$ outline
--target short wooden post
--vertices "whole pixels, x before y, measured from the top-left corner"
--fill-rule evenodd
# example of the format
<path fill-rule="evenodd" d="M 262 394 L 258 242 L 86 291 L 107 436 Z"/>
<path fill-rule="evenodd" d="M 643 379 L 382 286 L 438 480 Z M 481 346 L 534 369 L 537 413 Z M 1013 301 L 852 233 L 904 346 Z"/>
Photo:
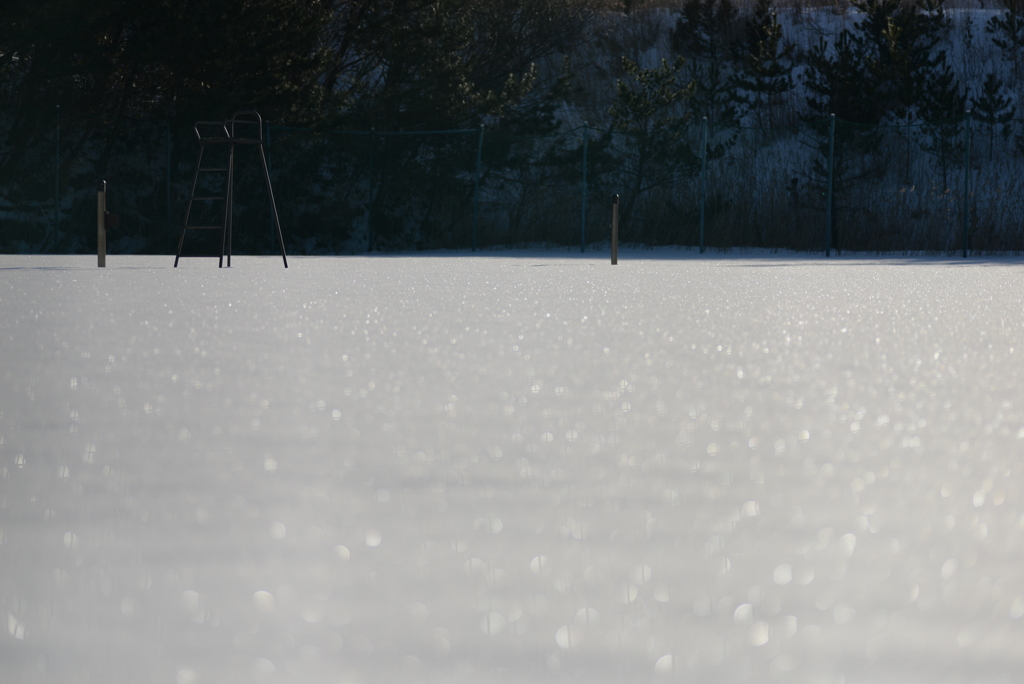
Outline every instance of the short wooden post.
<path fill-rule="evenodd" d="M 612 214 L 611 237 L 611 265 L 617 265 L 619 227 L 618 223 L 619 207 L 619 194 L 612 195 Z"/>
<path fill-rule="evenodd" d="M 102 268 L 105 267 L 106 251 L 106 181 L 101 181 L 98 188 L 97 199 L 97 245 L 98 267 Z"/>

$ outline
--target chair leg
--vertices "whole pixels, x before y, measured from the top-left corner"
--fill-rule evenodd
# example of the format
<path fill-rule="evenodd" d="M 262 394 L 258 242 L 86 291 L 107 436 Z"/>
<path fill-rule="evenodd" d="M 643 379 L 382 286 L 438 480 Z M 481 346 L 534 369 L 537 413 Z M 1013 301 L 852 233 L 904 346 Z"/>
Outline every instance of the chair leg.
<path fill-rule="evenodd" d="M 288 268 L 285 246 L 278 213 L 270 179 L 268 167 L 262 143 L 258 147 L 263 172 L 268 193 L 272 207 L 277 236 L 281 254 L 285 268 Z"/>
<path fill-rule="evenodd" d="M 224 267 L 224 259 L 227 246 L 227 240 L 230 229 L 231 215 L 231 210 L 233 202 L 233 177 L 234 155 L 234 146 L 232 143 L 229 148 L 227 179 L 227 186 L 225 190 L 225 204 L 222 228 L 222 241 L 219 262 L 219 268 Z M 230 257 L 227 264 L 230 266 Z"/>
<path fill-rule="evenodd" d="M 182 232 L 179 241 L 174 264 L 174 268 L 178 267 L 178 262 L 180 258 L 184 240 L 189 220 L 199 172 L 203 156 L 205 149 L 205 145 L 201 145 L 191 187 L 189 200 L 187 206 Z"/>

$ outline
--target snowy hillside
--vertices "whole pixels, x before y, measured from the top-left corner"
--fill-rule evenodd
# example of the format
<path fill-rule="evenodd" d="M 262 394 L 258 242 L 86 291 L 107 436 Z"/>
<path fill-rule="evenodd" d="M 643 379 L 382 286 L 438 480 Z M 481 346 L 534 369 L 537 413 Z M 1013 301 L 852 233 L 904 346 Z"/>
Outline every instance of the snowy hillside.
<path fill-rule="evenodd" d="M 287 271 L 273 258 L 239 258 L 229 271 L 195 260 L 174 271 L 168 257 L 109 257 L 105 271 L 90 257 L 0 257 L 0 680 L 7 684 L 548 682 L 1012 682 L 1024 671 L 1024 471 L 1020 465 L 1024 411 L 1019 355 L 1023 273 L 1013 260 L 724 258 L 626 250 L 615 269 L 600 255 L 513 252 L 422 257 L 295 258 Z"/>
<path fill-rule="evenodd" d="M 607 26 L 603 39 L 578 49 L 572 60 L 585 93 L 580 112 L 571 107 L 563 113 L 574 126 L 586 120 L 599 126 L 607 125 L 607 115 L 615 94 L 614 79 L 623 77 L 619 64 L 622 54 L 648 67 L 654 67 L 663 59 L 674 60 L 675 54 L 671 47 L 671 35 L 680 14 L 669 8 L 652 8 L 627 15 L 615 14 L 606 16 Z M 993 35 L 984 29 L 993 17 L 1004 15 L 1004 10 L 972 7 L 957 7 L 947 2 L 945 12 L 950 21 L 948 33 L 937 49 L 945 51 L 958 80 L 965 87 L 968 97 L 979 95 L 985 75 L 992 72 L 1005 82 L 1016 103 L 1024 96 L 1024 80 L 997 45 L 993 45 Z M 777 15 L 784 32 L 784 42 L 795 47 L 795 89 L 787 98 L 791 103 L 793 115 L 801 111 L 806 94 L 801 77 L 805 70 L 802 57 L 822 38 L 831 45 L 843 29 L 853 30 L 864 16 L 853 8 L 837 11 L 830 8 L 783 7 L 777 8 Z M 749 115 L 745 125 L 759 125 Z M 560 66 L 553 61 L 548 70 L 553 72 Z"/>

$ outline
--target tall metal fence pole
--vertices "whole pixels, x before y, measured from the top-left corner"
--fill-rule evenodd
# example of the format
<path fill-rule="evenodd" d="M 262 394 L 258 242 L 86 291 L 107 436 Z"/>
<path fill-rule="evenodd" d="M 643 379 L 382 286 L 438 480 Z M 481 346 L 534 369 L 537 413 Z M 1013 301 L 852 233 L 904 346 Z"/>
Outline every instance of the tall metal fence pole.
<path fill-rule="evenodd" d="M 55 163 L 55 185 L 54 208 L 54 228 L 56 229 L 59 225 L 59 192 L 60 188 L 59 184 L 60 172 L 60 104 L 56 105 L 56 126 Z"/>
<path fill-rule="evenodd" d="M 372 251 L 373 237 L 373 224 L 374 202 L 373 184 L 374 176 L 375 128 L 371 128 L 369 136 L 370 143 L 369 160 L 369 202 L 367 224 L 367 252 Z"/>
<path fill-rule="evenodd" d="M 905 165 L 904 184 L 909 186 L 910 182 L 911 154 L 911 136 L 910 127 L 911 127 L 909 115 L 908 116 L 906 127 L 906 152 Z"/>
<path fill-rule="evenodd" d="M 701 123 L 701 173 L 700 196 L 699 229 L 699 249 L 700 253 L 704 253 L 705 249 L 705 211 L 707 187 L 706 170 L 707 166 L 706 161 L 708 126 L 708 122 L 707 117 L 703 117 Z"/>
<path fill-rule="evenodd" d="M 581 202 L 581 222 L 580 229 L 581 237 L 580 250 L 582 254 L 585 250 L 585 238 L 587 203 L 587 174 L 589 127 L 586 121 L 582 124 L 584 129 L 583 146 L 582 175 Z"/>
<path fill-rule="evenodd" d="M 830 115 L 829 126 L 829 141 L 827 195 L 826 218 L 826 257 L 830 257 L 831 246 L 832 242 L 833 199 L 834 165 L 834 152 L 835 130 L 836 117 L 834 113 Z"/>
<path fill-rule="evenodd" d="M 479 132 L 474 189 L 473 202 L 472 246 L 472 251 L 475 251 L 477 240 L 478 221 L 479 211 L 478 205 L 479 197 L 479 189 L 482 172 L 482 155 L 485 129 L 483 124 L 481 124 Z"/>
<path fill-rule="evenodd" d="M 970 196 L 970 166 L 971 144 L 971 122 L 972 118 L 970 108 L 965 111 L 964 122 L 965 152 L 963 175 L 963 205 L 962 209 L 963 217 L 963 258 L 967 258 L 970 224 L 970 208 L 969 204 Z"/>

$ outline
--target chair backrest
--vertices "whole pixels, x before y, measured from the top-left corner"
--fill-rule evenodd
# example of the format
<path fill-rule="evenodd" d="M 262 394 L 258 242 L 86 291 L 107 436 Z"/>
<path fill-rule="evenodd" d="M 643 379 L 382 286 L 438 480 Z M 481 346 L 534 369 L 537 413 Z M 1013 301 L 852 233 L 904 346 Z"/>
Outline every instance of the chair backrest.
<path fill-rule="evenodd" d="M 214 142 L 221 143 L 250 144 L 262 144 L 262 117 L 254 110 L 243 110 L 234 113 L 230 118 L 223 122 L 207 121 L 197 121 L 194 128 L 197 139 L 204 143 Z"/>
<path fill-rule="evenodd" d="M 225 141 L 231 137 L 225 122 L 201 121 L 197 121 L 194 127 L 194 131 L 198 140 L 202 142 L 217 141 Z"/>
<path fill-rule="evenodd" d="M 262 132 L 262 118 L 255 110 L 243 110 L 234 113 L 231 118 L 226 121 L 224 125 L 226 130 L 230 133 L 230 137 L 236 142 L 242 142 L 257 143 L 262 142 L 263 137 Z"/>

